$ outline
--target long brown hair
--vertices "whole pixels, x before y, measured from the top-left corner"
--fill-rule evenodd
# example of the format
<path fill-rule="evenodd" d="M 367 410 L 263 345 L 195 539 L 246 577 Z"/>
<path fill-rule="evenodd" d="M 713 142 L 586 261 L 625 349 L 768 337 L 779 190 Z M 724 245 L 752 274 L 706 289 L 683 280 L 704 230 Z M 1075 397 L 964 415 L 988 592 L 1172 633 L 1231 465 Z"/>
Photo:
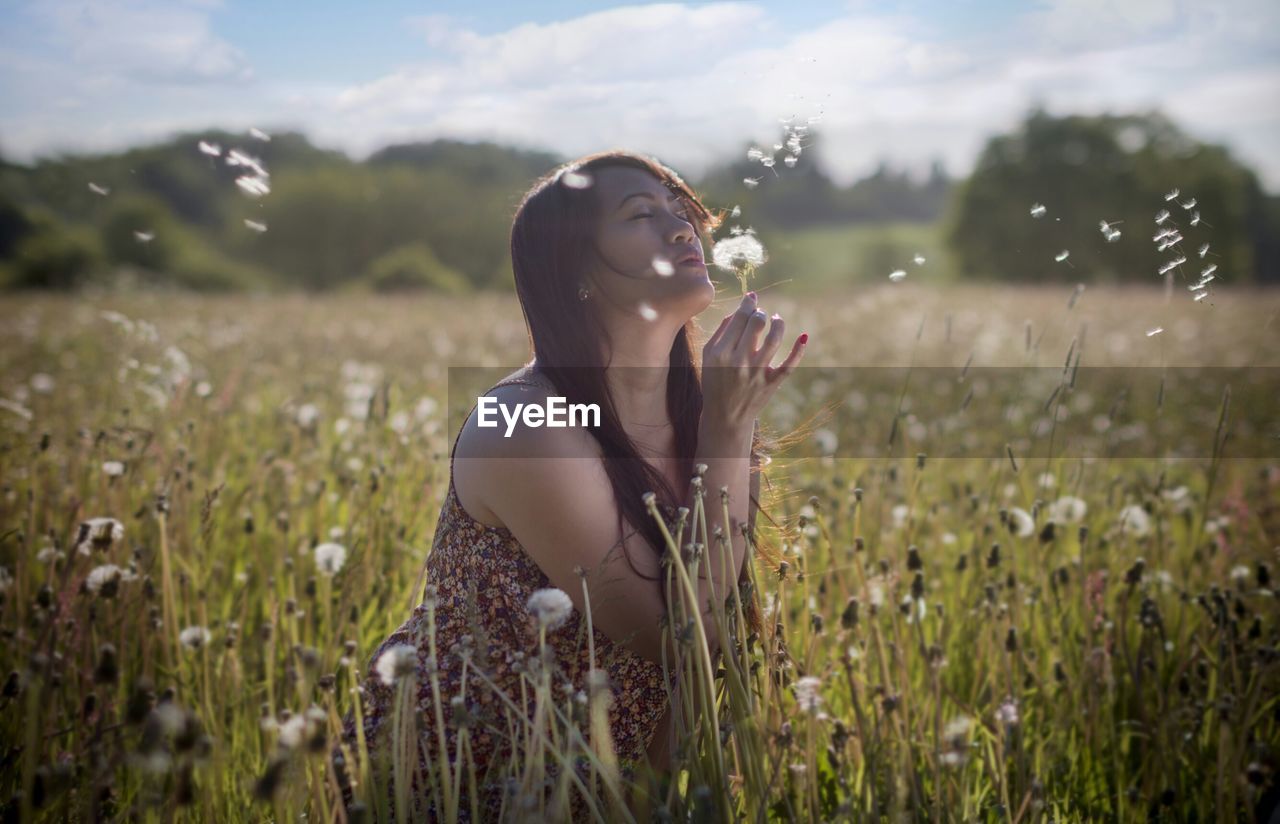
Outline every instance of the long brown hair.
<path fill-rule="evenodd" d="M 724 212 L 709 210 L 678 174 L 654 158 L 625 151 L 605 151 L 565 163 L 538 179 L 520 202 L 512 223 L 510 246 L 516 288 L 538 365 L 569 403 L 595 403 L 601 410 L 601 426 L 589 429 L 603 449 L 605 466 L 617 503 L 620 532 L 625 520 L 641 533 L 660 556 L 665 550 L 664 535 L 643 501 L 645 492 L 654 492 L 658 501 L 683 506 L 685 489 L 672 490 L 664 475 L 644 460 L 621 424 L 605 380 L 603 354 L 606 334 L 578 293 L 583 276 L 595 258 L 594 234 L 602 209 L 593 184 L 597 170 L 608 167 L 628 167 L 648 172 L 685 202 L 699 235 L 705 239 L 722 223 Z M 695 340 L 705 342 L 706 335 L 692 318 L 680 329 L 671 347 L 668 364 L 667 405 L 684 477 L 691 478 L 703 403 L 700 356 L 695 357 Z M 760 470 L 754 464 L 784 442 L 763 433 L 763 427 L 752 437 L 753 473 Z M 749 626 L 764 635 L 758 598 L 754 592 L 744 605 Z M 782 559 L 776 547 L 756 543 L 757 550 L 775 572 Z M 718 492 L 708 489 L 705 506 L 720 507 Z M 638 572 L 623 544 L 623 551 L 631 570 Z M 754 495 L 749 505 L 763 510 Z M 788 436 L 787 444 L 800 437 Z"/>

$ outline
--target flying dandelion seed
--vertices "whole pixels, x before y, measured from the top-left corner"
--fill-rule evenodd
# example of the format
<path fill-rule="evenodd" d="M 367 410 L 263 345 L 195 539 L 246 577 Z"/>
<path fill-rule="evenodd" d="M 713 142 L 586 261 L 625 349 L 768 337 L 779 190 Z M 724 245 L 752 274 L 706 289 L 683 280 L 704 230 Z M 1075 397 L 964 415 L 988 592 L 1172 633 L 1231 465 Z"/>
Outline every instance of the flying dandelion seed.
<path fill-rule="evenodd" d="M 753 189 L 757 187 L 760 181 L 760 178 L 752 178 L 748 177 L 743 179 L 744 185 L 749 189 Z"/>
<path fill-rule="evenodd" d="M 739 205 L 734 205 L 730 213 L 730 218 L 738 218 L 741 214 L 741 210 Z"/>
<path fill-rule="evenodd" d="M 1037 203 L 1030 208 L 1030 215 L 1034 218 L 1038 218 L 1043 217 L 1046 213 L 1046 208 L 1043 204 Z"/>
<path fill-rule="evenodd" d="M 647 303 L 641 302 L 637 308 L 638 312 L 643 319 L 651 322 L 657 319 L 658 313 Z"/>
<path fill-rule="evenodd" d="M 763 151 L 756 147 L 751 147 L 747 152 L 747 160 L 760 161 L 765 157 Z"/>
<path fill-rule="evenodd" d="M 347 550 L 343 545 L 333 542 L 326 542 L 317 545 L 313 552 L 317 567 L 324 575 L 334 576 L 341 570 L 345 563 L 347 556 Z"/>
<path fill-rule="evenodd" d="M 198 148 L 200 152 L 208 156 L 217 157 L 221 155 L 222 149 L 219 144 L 209 142 L 202 140 L 198 144 Z"/>
<path fill-rule="evenodd" d="M 237 149 L 230 149 L 227 154 L 225 163 L 229 166 L 242 166 L 251 169 L 258 177 L 270 177 L 259 159 L 252 157 Z"/>
<path fill-rule="evenodd" d="M 1198 283 L 1198 285 L 1203 287 L 1210 282 L 1216 279 L 1216 276 L 1212 275 L 1203 276 Z"/>
<path fill-rule="evenodd" d="M 148 231 L 134 230 L 133 234 L 136 240 L 141 243 L 149 243 L 154 239 L 155 235 L 154 231 Z"/>
<path fill-rule="evenodd" d="M 1193 212 L 1189 223 L 1192 227 L 1198 226 L 1201 222 L 1201 217 L 1198 211 Z"/>
<path fill-rule="evenodd" d="M 1210 247 L 1210 243 L 1204 243 L 1198 250 L 1198 257 L 1202 259 L 1209 253 Z"/>
<path fill-rule="evenodd" d="M 1186 262 L 1186 257 L 1181 256 L 1163 264 L 1158 271 L 1158 275 L 1164 275 Z"/>
<path fill-rule="evenodd" d="M 387 686 L 393 686 L 400 678 L 415 673 L 417 660 L 415 647 L 407 644 L 396 644 L 387 649 L 380 655 L 375 664 L 375 669 L 382 683 Z"/>
<path fill-rule="evenodd" d="M 1156 327 L 1146 332 L 1146 337 L 1152 337 L 1159 334 L 1163 332 L 1163 327 Z"/>
<path fill-rule="evenodd" d="M 1206 288 L 1206 284 L 1203 282 L 1198 282 L 1187 287 L 1188 291 L 1194 292 L 1202 290 Z"/>
<path fill-rule="evenodd" d="M 1194 296 L 1194 300 L 1197 302 L 1208 296 L 1209 292 L 1202 292 Z"/>
<path fill-rule="evenodd" d="M 1167 202 L 1175 200 L 1180 194 L 1179 188 L 1174 188 L 1164 196 L 1165 201 Z"/>
<path fill-rule="evenodd" d="M 1157 225 L 1161 225 L 1170 218 L 1170 212 L 1167 210 L 1161 210 L 1155 217 L 1155 222 Z"/>
<path fill-rule="evenodd" d="M 535 617 L 541 626 L 545 626 L 549 631 L 557 629 L 567 621 L 573 608 L 572 601 L 564 591 L 557 588 L 547 588 L 537 590 L 531 594 L 526 605 L 528 612 Z"/>
<path fill-rule="evenodd" d="M 561 180 L 566 187 L 572 189 L 581 190 L 589 188 L 592 184 L 593 180 L 589 173 L 569 170 L 562 175 Z"/>
<path fill-rule="evenodd" d="M 266 232 L 268 227 L 265 223 L 260 222 L 245 218 L 244 221 L 244 225 L 248 228 L 256 232 L 261 233 Z"/>
<path fill-rule="evenodd" d="M 674 272 L 674 265 L 667 259 L 660 256 L 655 256 L 652 261 L 652 266 L 655 272 L 661 276 L 671 276 Z"/>
<path fill-rule="evenodd" d="M 1107 242 L 1114 242 L 1120 239 L 1122 233 L 1118 230 L 1111 230 L 1103 235 Z"/>
<path fill-rule="evenodd" d="M 920 254 L 916 254 L 913 258 L 913 262 L 917 265 L 922 265 L 926 262 L 926 258 Z"/>
<path fill-rule="evenodd" d="M 260 177 L 246 175 L 236 178 L 236 183 L 245 193 L 255 197 L 260 197 L 270 192 L 270 187 L 266 180 Z"/>
<path fill-rule="evenodd" d="M 1063 250 L 1055 256 L 1055 262 L 1064 262 L 1068 260 L 1070 253 L 1068 250 Z"/>
<path fill-rule="evenodd" d="M 794 155 L 789 155 L 784 158 L 784 164 L 789 168 L 795 167 L 798 157 Z"/>
<path fill-rule="evenodd" d="M 1202 279 L 1212 277 L 1218 268 L 1217 264 L 1211 264 L 1201 271 L 1200 276 Z"/>
<path fill-rule="evenodd" d="M 891 282 L 901 282 L 906 276 L 906 271 L 899 269 L 890 273 L 888 277 Z"/>
<path fill-rule="evenodd" d="M 255 127 L 250 127 L 248 131 L 249 136 L 260 141 L 268 142 L 271 140 L 271 136 L 265 132 Z"/>
<path fill-rule="evenodd" d="M 1185 203 L 1181 202 L 1178 204 L 1185 210 L 1189 211 L 1194 208 L 1197 204 L 1197 200 L 1194 198 L 1192 198 Z"/>
<path fill-rule="evenodd" d="M 90 191 L 101 196 L 105 196 L 109 195 L 110 191 L 109 187 L 105 187 L 89 181 L 88 186 Z"/>

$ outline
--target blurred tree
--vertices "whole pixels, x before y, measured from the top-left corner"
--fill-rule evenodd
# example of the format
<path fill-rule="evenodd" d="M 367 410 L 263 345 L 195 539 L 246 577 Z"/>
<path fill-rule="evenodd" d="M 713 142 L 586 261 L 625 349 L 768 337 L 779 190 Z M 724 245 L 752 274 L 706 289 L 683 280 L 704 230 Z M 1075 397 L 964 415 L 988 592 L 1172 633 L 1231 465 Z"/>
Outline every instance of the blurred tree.
<path fill-rule="evenodd" d="M 965 276 L 1034 281 L 1129 281 L 1160 284 L 1159 267 L 1181 255 L 1187 260 L 1177 271 L 1184 283 L 1195 280 L 1206 263 L 1218 263 L 1220 276 L 1245 282 L 1257 279 L 1257 253 L 1266 220 L 1265 198 L 1253 173 L 1233 159 L 1226 149 L 1192 140 L 1161 114 L 1053 117 L 1041 110 L 1032 111 L 1017 132 L 992 138 L 981 153 L 971 177 L 956 190 L 949 217 L 948 239 Z M 1178 247 L 1159 251 L 1152 237 L 1164 229 L 1176 229 L 1184 239 Z M 1110 243 L 1100 227 L 1104 220 L 1121 235 Z M 1197 250 L 1208 242 L 1213 256 L 1201 261 Z M 1045 206 L 1044 216 L 1035 218 L 1029 211 L 1036 202 Z M 1054 260 L 1063 250 L 1070 253 L 1065 263 Z M 1158 226 L 1155 216 L 1165 210 L 1170 213 Z M 1204 216 L 1193 227 L 1196 213 Z M 1165 197 L 1177 188 L 1178 197 Z"/>
<path fill-rule="evenodd" d="M 370 264 L 364 278 L 364 284 L 374 291 L 382 293 L 396 293 L 420 291 L 444 292 L 450 294 L 464 294 L 470 290 L 470 284 L 460 273 L 442 263 L 425 243 L 415 242 L 397 248 L 379 257 Z"/>

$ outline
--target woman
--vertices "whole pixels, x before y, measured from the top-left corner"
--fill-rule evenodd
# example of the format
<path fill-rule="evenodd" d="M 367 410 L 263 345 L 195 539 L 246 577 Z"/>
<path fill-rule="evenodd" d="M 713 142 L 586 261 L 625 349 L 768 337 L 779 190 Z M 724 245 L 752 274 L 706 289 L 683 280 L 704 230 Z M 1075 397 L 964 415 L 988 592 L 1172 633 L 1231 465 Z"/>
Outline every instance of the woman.
<path fill-rule="evenodd" d="M 601 408 L 600 426 L 484 428 L 473 413 L 463 424 L 451 453 L 450 484 L 427 563 L 427 598 L 373 655 L 363 692 L 364 730 L 371 752 L 393 711 L 397 691 L 386 676 L 388 650 L 400 649 L 416 677 L 417 728 L 429 758 L 456 757 L 460 723 L 479 775 L 510 756 L 515 738 L 502 713 L 529 698 L 520 680 L 537 653 L 538 630 L 529 613 L 531 595 L 542 590 L 561 590 L 562 612 L 542 625 L 554 657 L 555 700 L 586 689 L 593 660 L 612 692 L 608 726 L 619 759 L 627 769 L 645 763 L 667 770 L 673 744 L 668 714 L 670 684 L 663 681 L 662 529 L 646 508 L 650 491 L 669 523 L 693 503 L 690 480 L 697 466 L 707 491 L 727 487 L 730 524 L 724 525 L 719 495 L 707 495 L 707 527 L 732 536 L 732 579 L 720 568 L 701 578 L 700 604 L 743 578 L 746 543 L 740 524 L 754 522 L 760 437 L 755 417 L 800 359 L 808 337 L 801 334 L 780 366 L 769 366 L 782 341 L 784 322 L 775 314 L 770 325 L 752 292 L 720 324 L 702 348 L 701 369 L 694 362 L 695 317 L 712 303 L 716 291 L 704 264 L 702 241 L 720 222 L 674 172 L 647 156 L 607 151 L 566 164 L 538 181 L 523 199 L 512 224 L 511 251 L 516 284 L 535 355 L 531 363 L 485 393 L 510 409 L 558 396 Z M 486 820 L 503 804 L 502 787 L 489 785 L 478 803 Z M 344 725 L 345 743 L 355 748 L 355 722 L 349 715 Z M 587 637 L 583 580 L 588 587 L 592 632 Z M 751 599 L 748 620 L 759 629 L 759 608 Z M 715 653 L 720 643 L 712 623 L 708 640 Z M 461 801 L 461 818 L 468 818 L 470 798 Z M 585 812 L 575 791 L 574 815 Z M 463 669 L 471 672 L 461 699 Z M 434 620 L 434 648 L 426 636 Z"/>

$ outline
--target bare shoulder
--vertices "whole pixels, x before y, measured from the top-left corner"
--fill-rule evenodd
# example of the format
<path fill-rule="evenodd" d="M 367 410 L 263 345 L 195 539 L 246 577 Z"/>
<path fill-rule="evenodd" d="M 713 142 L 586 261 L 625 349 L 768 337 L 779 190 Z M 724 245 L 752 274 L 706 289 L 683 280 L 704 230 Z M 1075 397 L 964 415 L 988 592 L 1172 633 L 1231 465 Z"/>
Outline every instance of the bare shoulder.
<path fill-rule="evenodd" d="M 497 495 L 508 496 L 521 490 L 510 488 L 513 482 L 532 477 L 529 473 L 512 473 L 512 469 L 532 461 L 554 461 L 563 467 L 571 458 L 570 468 L 586 469 L 586 462 L 599 463 L 600 452 L 597 443 L 586 431 L 579 428 L 531 427 L 519 422 L 510 429 L 499 408 L 514 410 L 521 405 L 545 406 L 548 399 L 557 394 L 544 376 L 537 385 L 522 383 L 496 386 L 485 392 L 463 425 L 454 452 L 452 470 L 456 495 L 463 508 L 477 520 L 494 527 L 506 527 L 493 503 Z M 483 398 L 491 399 L 487 415 L 480 406 Z"/>

